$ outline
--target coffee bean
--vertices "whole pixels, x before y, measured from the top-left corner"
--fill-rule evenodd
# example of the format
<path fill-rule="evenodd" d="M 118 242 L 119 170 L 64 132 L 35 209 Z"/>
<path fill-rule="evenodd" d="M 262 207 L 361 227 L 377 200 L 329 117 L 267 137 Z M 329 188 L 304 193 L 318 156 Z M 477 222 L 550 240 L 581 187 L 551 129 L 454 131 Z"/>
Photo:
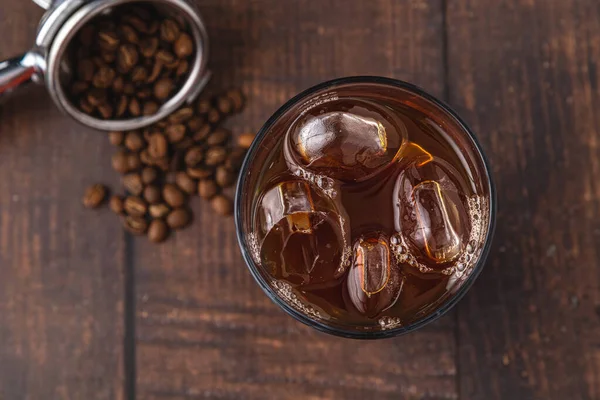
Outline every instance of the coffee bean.
<path fill-rule="evenodd" d="M 135 29 L 128 25 L 122 25 L 120 28 L 120 33 L 122 38 L 126 41 L 132 44 L 138 44 L 139 42 L 139 37 L 138 33 Z"/>
<path fill-rule="evenodd" d="M 179 77 L 180 77 L 187 73 L 189 69 L 189 65 L 188 61 L 184 60 L 181 60 L 176 70 L 176 76 Z"/>
<path fill-rule="evenodd" d="M 173 83 L 171 79 L 166 78 L 162 78 L 155 83 L 154 88 L 154 96 L 159 100 L 164 100 L 168 98 L 173 88 Z"/>
<path fill-rule="evenodd" d="M 203 160 L 204 156 L 204 152 L 203 148 L 199 146 L 196 146 L 191 148 L 187 151 L 185 155 L 185 159 L 184 159 L 187 166 L 193 167 L 197 165 Z"/>
<path fill-rule="evenodd" d="M 248 149 L 251 145 L 255 137 L 255 135 L 251 133 L 245 133 L 238 136 L 237 143 L 241 148 Z"/>
<path fill-rule="evenodd" d="M 120 43 L 119 38 L 116 32 L 110 31 L 102 31 L 98 33 L 98 43 L 100 47 L 105 50 L 116 50 Z"/>
<path fill-rule="evenodd" d="M 113 107 L 109 104 L 105 103 L 98 106 L 98 111 L 102 117 L 102 118 L 107 119 L 111 118 L 113 114 Z"/>
<path fill-rule="evenodd" d="M 173 48 L 176 55 L 180 58 L 184 58 L 190 56 L 194 50 L 194 46 L 192 38 L 187 33 L 182 33 L 175 42 Z"/>
<path fill-rule="evenodd" d="M 171 210 L 166 204 L 162 203 L 158 204 L 154 204 L 149 206 L 149 213 L 151 217 L 156 218 L 164 218 L 169 214 Z"/>
<path fill-rule="evenodd" d="M 152 158 L 159 159 L 166 156 L 168 148 L 168 143 L 164 135 L 160 133 L 155 133 L 150 136 L 148 149 L 149 153 Z"/>
<path fill-rule="evenodd" d="M 184 107 L 175 112 L 169 116 L 169 122 L 175 124 L 183 123 L 184 122 L 188 120 L 193 116 L 194 112 L 192 108 L 190 107 Z"/>
<path fill-rule="evenodd" d="M 129 104 L 129 112 L 130 112 L 132 116 L 136 117 L 140 115 L 141 113 L 141 108 L 139 102 L 136 98 L 132 98 Z"/>
<path fill-rule="evenodd" d="M 193 117 L 187 122 L 187 126 L 190 131 L 194 132 L 198 130 L 204 126 L 205 122 L 203 118 L 201 117 Z"/>
<path fill-rule="evenodd" d="M 141 40 L 139 44 L 140 52 L 144 57 L 149 58 L 154 56 L 158 48 L 159 42 L 158 38 L 152 37 L 148 37 Z"/>
<path fill-rule="evenodd" d="M 123 143 L 124 133 L 119 131 L 113 131 L 108 133 L 110 143 L 115 146 L 119 146 Z"/>
<path fill-rule="evenodd" d="M 179 37 L 180 33 L 180 28 L 176 21 L 169 19 L 166 20 L 164 20 L 160 26 L 160 36 L 163 41 L 168 42 L 173 42 Z"/>
<path fill-rule="evenodd" d="M 104 200 L 106 196 L 106 187 L 100 184 L 96 184 L 86 189 L 84 196 L 82 201 L 84 206 L 91 209 L 96 208 L 100 206 Z"/>
<path fill-rule="evenodd" d="M 143 82 L 147 80 L 148 76 L 148 72 L 146 68 L 138 65 L 138 66 L 134 67 L 133 71 L 131 73 L 130 77 L 132 82 Z"/>
<path fill-rule="evenodd" d="M 210 125 L 204 125 L 194 133 L 193 138 L 195 141 L 200 142 L 204 141 L 209 135 L 212 131 Z"/>
<path fill-rule="evenodd" d="M 89 82 L 93 79 L 96 68 L 92 60 L 88 59 L 80 60 L 77 67 L 77 77 L 82 81 Z"/>
<path fill-rule="evenodd" d="M 155 82 L 158 77 L 159 77 L 163 67 L 163 63 L 159 61 L 156 61 L 153 65 L 153 67 L 150 75 L 147 80 L 148 83 L 152 83 Z"/>
<path fill-rule="evenodd" d="M 235 174 L 229 169 L 223 166 L 219 166 L 216 170 L 215 175 L 215 180 L 217 184 L 223 188 L 230 187 L 234 183 L 235 179 Z"/>
<path fill-rule="evenodd" d="M 95 109 L 86 99 L 81 99 L 79 106 L 81 110 L 88 114 L 92 114 Z"/>
<path fill-rule="evenodd" d="M 142 167 L 142 162 L 138 153 L 132 153 L 128 154 L 128 169 L 131 171 L 137 170 Z"/>
<path fill-rule="evenodd" d="M 124 226 L 126 230 L 135 235 L 143 235 L 147 232 L 148 224 L 144 218 L 130 216 L 124 219 Z"/>
<path fill-rule="evenodd" d="M 177 185 L 180 189 L 188 194 L 194 194 L 197 190 L 197 184 L 195 180 L 190 177 L 184 172 L 178 172 L 175 177 L 175 181 Z"/>
<path fill-rule="evenodd" d="M 158 172 L 154 168 L 150 167 L 146 167 L 142 170 L 141 175 L 142 183 L 146 185 L 149 185 L 153 183 L 157 180 L 158 176 Z"/>
<path fill-rule="evenodd" d="M 125 83 L 124 84 L 124 80 L 122 76 L 117 76 L 114 80 L 112 84 L 112 88 L 113 92 L 119 94 L 123 92 Z"/>
<path fill-rule="evenodd" d="M 116 56 L 115 52 L 111 51 L 102 51 L 100 55 L 101 59 L 107 64 L 111 64 L 115 61 L 116 57 Z"/>
<path fill-rule="evenodd" d="M 204 179 L 206 180 L 200 180 L 198 184 L 198 192 L 200 196 L 201 197 L 205 199 L 210 199 L 216 195 L 218 193 L 219 189 L 217 185 L 214 181 L 209 179 Z"/>
<path fill-rule="evenodd" d="M 146 115 L 154 115 L 158 110 L 159 109 L 159 105 L 155 102 L 151 101 L 148 101 L 144 103 L 143 108 L 143 114 Z"/>
<path fill-rule="evenodd" d="M 119 151 L 113 155 L 112 160 L 112 166 L 114 170 L 120 173 L 126 173 L 129 169 L 128 155 L 125 151 L 121 150 Z"/>
<path fill-rule="evenodd" d="M 194 145 L 194 141 L 192 138 L 188 137 L 184 137 L 182 140 L 174 144 L 174 149 L 184 151 Z"/>
<path fill-rule="evenodd" d="M 205 162 L 207 166 L 215 166 L 224 162 L 227 156 L 227 151 L 224 147 L 218 146 L 209 148 L 206 152 L 205 158 Z"/>
<path fill-rule="evenodd" d="M 143 191 L 144 187 L 140 174 L 136 173 L 131 173 L 123 176 L 123 185 L 128 192 L 132 194 L 137 196 L 141 195 L 142 191 Z"/>
<path fill-rule="evenodd" d="M 212 176 L 213 172 L 210 168 L 199 166 L 201 167 L 188 167 L 186 171 L 189 176 L 194 179 L 204 179 L 208 178 Z"/>
<path fill-rule="evenodd" d="M 138 131 L 129 131 L 126 136 L 124 144 L 126 148 L 133 152 L 140 151 L 145 146 L 145 142 L 140 132 Z"/>
<path fill-rule="evenodd" d="M 109 206 L 110 208 L 115 214 L 120 215 L 124 214 L 124 201 L 123 197 L 115 195 L 110 198 L 109 202 Z"/>
<path fill-rule="evenodd" d="M 140 159 L 143 165 L 153 165 L 154 160 L 150 156 L 147 148 L 140 152 Z"/>
<path fill-rule="evenodd" d="M 119 72 L 123 73 L 127 73 L 137 64 L 139 57 L 137 50 L 135 45 L 131 44 L 126 44 L 119 47 L 117 61 L 117 65 Z"/>
<path fill-rule="evenodd" d="M 182 140 L 184 137 L 186 133 L 186 127 L 182 124 L 178 124 L 174 125 L 171 125 L 166 128 L 165 131 L 166 134 L 170 143 L 176 143 Z"/>
<path fill-rule="evenodd" d="M 231 113 L 233 109 L 233 105 L 231 100 L 226 96 L 222 96 L 217 99 L 217 108 L 219 112 L 226 115 Z"/>
<path fill-rule="evenodd" d="M 216 213 L 220 215 L 225 216 L 231 215 L 233 211 L 233 204 L 231 200 L 227 197 L 223 195 L 216 195 L 211 201 L 211 205 L 213 209 Z"/>
<path fill-rule="evenodd" d="M 207 121 L 212 124 L 215 125 L 221 121 L 221 115 L 217 109 L 211 108 L 213 109 L 210 109 L 207 115 Z"/>
<path fill-rule="evenodd" d="M 172 207 L 176 208 L 185 205 L 185 195 L 173 184 L 169 183 L 164 186 L 163 191 L 163 197 L 166 203 Z"/>
<path fill-rule="evenodd" d="M 125 113 L 127 110 L 129 102 L 127 97 L 126 95 L 122 95 L 119 100 L 115 114 L 116 117 L 122 117 Z"/>
<path fill-rule="evenodd" d="M 187 226 L 191 220 L 191 215 L 189 211 L 183 208 L 177 208 L 169 213 L 166 220 L 168 226 L 175 230 L 181 229 Z"/>
<path fill-rule="evenodd" d="M 245 100 L 243 93 L 241 91 L 236 89 L 232 89 L 227 92 L 226 95 L 230 100 L 232 104 L 234 113 L 235 112 L 239 112 L 243 109 Z"/>
<path fill-rule="evenodd" d="M 124 201 L 124 209 L 127 215 L 135 217 L 143 217 L 148 210 L 148 205 L 144 200 L 139 197 L 135 196 L 127 196 Z"/>
<path fill-rule="evenodd" d="M 149 185 L 144 189 L 143 194 L 145 200 L 150 204 L 156 204 L 160 202 L 161 200 L 161 191 L 158 186 L 153 185 Z"/>
<path fill-rule="evenodd" d="M 114 79 L 116 74 L 112 68 L 104 66 L 97 70 L 93 77 L 92 82 L 93 85 L 98 88 L 107 88 L 112 85 Z"/>
<path fill-rule="evenodd" d="M 227 130 L 220 128 L 219 128 L 215 130 L 206 138 L 206 143 L 210 146 L 214 146 L 221 145 L 228 141 L 231 136 L 231 132 Z"/>
<path fill-rule="evenodd" d="M 138 32 L 143 33 L 147 33 L 148 31 L 148 26 L 146 22 L 142 19 L 139 16 L 130 14 L 126 16 L 122 19 L 125 21 L 135 28 Z"/>
<path fill-rule="evenodd" d="M 86 98 L 88 102 L 88 103 L 95 107 L 96 107 L 102 104 L 106 101 L 106 90 L 97 88 L 93 88 L 87 93 Z"/>
<path fill-rule="evenodd" d="M 173 63 L 175 60 L 175 58 L 172 53 L 169 52 L 165 50 L 159 50 L 155 55 L 156 60 L 160 62 L 164 65 Z"/>
<path fill-rule="evenodd" d="M 170 164 L 169 159 L 166 157 L 162 157 L 164 158 L 156 159 L 154 161 L 154 165 L 156 166 L 163 171 L 165 171 L 165 172 L 169 170 Z"/>
<path fill-rule="evenodd" d="M 148 229 L 147 235 L 149 240 L 154 243 L 159 243 L 164 242 L 167 238 L 169 234 L 169 229 L 167 225 L 163 220 L 159 219 L 155 219 L 150 222 Z"/>
<path fill-rule="evenodd" d="M 210 111 L 211 107 L 210 101 L 206 99 L 201 99 L 197 104 L 197 109 L 198 113 L 202 114 L 206 114 Z"/>

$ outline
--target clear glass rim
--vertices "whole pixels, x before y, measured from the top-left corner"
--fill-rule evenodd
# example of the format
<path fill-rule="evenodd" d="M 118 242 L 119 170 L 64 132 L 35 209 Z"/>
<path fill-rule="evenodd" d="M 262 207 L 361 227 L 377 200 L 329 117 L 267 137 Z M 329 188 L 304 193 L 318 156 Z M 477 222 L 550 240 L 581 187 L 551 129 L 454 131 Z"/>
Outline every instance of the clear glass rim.
<path fill-rule="evenodd" d="M 481 272 L 485 263 L 491 247 L 496 221 L 496 192 L 491 173 L 489 163 L 474 133 L 451 107 L 419 87 L 410 83 L 396 79 L 376 76 L 350 76 L 327 81 L 308 88 L 290 99 L 277 110 L 266 122 L 258 132 L 255 140 L 249 149 L 243 162 L 238 179 L 235 200 L 235 209 L 234 213 L 237 238 L 244 260 L 255 280 L 269 298 L 289 315 L 304 324 L 323 332 L 337 336 L 355 339 L 378 339 L 396 337 L 414 331 L 432 322 L 448 312 L 465 295 Z M 278 295 L 260 273 L 250 254 L 243 232 L 242 208 L 243 204 L 242 191 L 245 184 L 250 161 L 258 149 L 258 145 L 278 120 L 294 106 L 321 90 L 330 89 L 347 84 L 374 84 L 385 85 L 405 90 L 433 103 L 455 120 L 464 133 L 471 139 L 475 147 L 476 154 L 482 161 L 490 193 L 489 204 L 490 215 L 487 233 L 479 260 L 470 275 L 457 292 L 438 307 L 437 311 L 423 318 L 408 325 L 386 330 L 364 331 L 358 331 L 331 326 L 324 322 L 310 318 L 290 305 Z"/>

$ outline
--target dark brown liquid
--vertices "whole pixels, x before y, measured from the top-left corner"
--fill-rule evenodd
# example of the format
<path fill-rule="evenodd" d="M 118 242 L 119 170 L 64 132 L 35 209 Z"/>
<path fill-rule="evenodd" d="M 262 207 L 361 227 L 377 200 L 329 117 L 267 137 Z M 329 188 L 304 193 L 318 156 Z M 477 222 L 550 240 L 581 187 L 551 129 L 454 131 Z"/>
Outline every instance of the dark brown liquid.
<path fill-rule="evenodd" d="M 407 324 L 431 313 L 458 288 L 470 272 L 479 255 L 487 224 L 487 196 L 479 192 L 479 180 L 449 134 L 424 113 L 401 103 L 377 102 L 347 98 L 328 102 L 313 108 L 294 121 L 289 131 L 278 133 L 280 140 L 271 148 L 265 149 L 253 210 L 255 225 L 253 229 L 261 266 L 274 280 L 274 286 L 291 288 L 278 293 L 302 311 L 318 313 L 318 317 L 370 329 L 378 329 Z"/>

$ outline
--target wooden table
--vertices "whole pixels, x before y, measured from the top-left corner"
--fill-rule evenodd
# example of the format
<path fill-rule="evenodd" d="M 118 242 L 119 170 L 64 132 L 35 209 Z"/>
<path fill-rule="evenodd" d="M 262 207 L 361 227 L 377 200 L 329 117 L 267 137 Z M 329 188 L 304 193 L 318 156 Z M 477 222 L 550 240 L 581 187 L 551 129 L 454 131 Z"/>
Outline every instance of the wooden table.
<path fill-rule="evenodd" d="M 305 327 L 277 309 L 257 287 L 243 263 L 235 239 L 233 221 L 215 217 L 206 204 L 196 200 L 197 223 L 159 248 L 125 234 L 110 211 L 89 212 L 79 202 L 85 186 L 98 181 L 118 185 L 118 177 L 110 168 L 111 147 L 104 135 L 81 127 L 59 113 L 41 87 L 17 95 L 0 107 L 0 399 L 307 399 L 600 399 L 600 65 L 600 3 L 596 0 L 261 0 L 198 0 L 212 39 L 211 64 L 219 86 L 241 86 L 250 98 L 246 112 L 231 122 L 237 132 L 257 129 L 276 108 L 298 91 L 329 78 L 359 74 L 383 75 L 408 80 L 447 100 L 472 125 L 489 157 L 498 187 L 499 209 L 496 236 L 487 266 L 471 291 L 451 313 L 418 332 L 388 341 L 360 342 L 331 337 Z M 0 59 L 22 52 L 33 42 L 40 11 L 31 1 L 0 0 Z"/>

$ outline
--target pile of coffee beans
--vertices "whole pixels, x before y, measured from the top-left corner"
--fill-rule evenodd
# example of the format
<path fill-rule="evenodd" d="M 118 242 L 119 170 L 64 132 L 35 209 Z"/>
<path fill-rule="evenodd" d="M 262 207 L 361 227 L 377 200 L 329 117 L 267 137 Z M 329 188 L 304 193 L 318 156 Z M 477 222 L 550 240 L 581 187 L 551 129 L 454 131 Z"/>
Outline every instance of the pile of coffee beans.
<path fill-rule="evenodd" d="M 119 149 L 112 157 L 112 167 L 123 175 L 122 180 L 126 193 L 122 195 L 113 195 L 108 202 L 111 210 L 122 217 L 124 227 L 134 235 L 147 235 L 152 242 L 163 242 L 168 236 L 170 231 L 184 228 L 192 221 L 192 214 L 188 205 L 191 197 L 197 195 L 211 202 L 212 210 L 221 215 L 230 215 L 234 209 L 231 198 L 224 194 L 223 190 L 234 185 L 246 151 L 255 136 L 251 134 L 240 135 L 234 145 L 231 132 L 220 126 L 225 117 L 243 110 L 244 98 L 239 90 L 231 90 L 224 93 L 197 101 L 195 105 L 183 107 L 164 120 L 144 129 L 126 132 L 109 132 L 109 141 Z M 101 185 L 94 185 L 85 192 L 83 203 L 86 207 L 95 208 L 102 204 L 107 194 L 107 189 Z"/>
<path fill-rule="evenodd" d="M 153 7 L 140 5 L 134 6 L 126 5 L 117 8 L 109 15 L 105 15 L 95 18 L 80 29 L 78 36 L 69 49 L 73 78 L 67 85 L 67 91 L 73 103 L 86 114 L 103 119 L 124 119 L 155 114 L 163 103 L 173 96 L 185 83 L 195 50 L 194 42 L 190 33 L 182 22 L 175 19 L 162 17 Z"/>

